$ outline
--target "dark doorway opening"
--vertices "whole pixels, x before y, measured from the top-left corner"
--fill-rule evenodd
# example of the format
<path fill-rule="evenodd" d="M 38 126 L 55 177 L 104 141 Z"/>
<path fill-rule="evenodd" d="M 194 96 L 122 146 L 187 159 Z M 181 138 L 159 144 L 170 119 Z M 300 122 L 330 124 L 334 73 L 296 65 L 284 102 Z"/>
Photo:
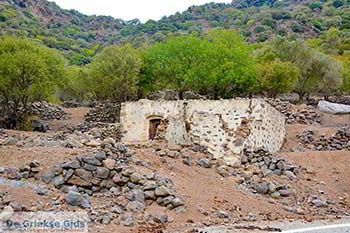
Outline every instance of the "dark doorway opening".
<path fill-rule="evenodd" d="M 152 119 L 151 121 L 150 119 L 149 126 L 149 140 L 154 140 L 156 135 L 157 135 L 157 129 L 161 122 L 161 119 Z"/>

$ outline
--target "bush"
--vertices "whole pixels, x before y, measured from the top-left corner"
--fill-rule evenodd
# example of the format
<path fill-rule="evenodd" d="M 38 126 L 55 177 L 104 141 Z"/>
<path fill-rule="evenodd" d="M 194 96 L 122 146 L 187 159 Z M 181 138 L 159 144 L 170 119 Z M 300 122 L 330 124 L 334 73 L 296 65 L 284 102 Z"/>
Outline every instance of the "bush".
<path fill-rule="evenodd" d="M 56 86 L 62 83 L 63 79 L 64 59 L 57 51 L 50 49 L 44 46 L 36 41 L 28 39 L 21 39 L 13 37 L 2 37 L 0 41 L 0 100 L 3 104 L 1 107 L 1 113 L 8 116 L 14 116 L 18 118 L 20 113 L 26 113 L 29 107 L 32 102 L 45 99 L 53 93 Z"/>

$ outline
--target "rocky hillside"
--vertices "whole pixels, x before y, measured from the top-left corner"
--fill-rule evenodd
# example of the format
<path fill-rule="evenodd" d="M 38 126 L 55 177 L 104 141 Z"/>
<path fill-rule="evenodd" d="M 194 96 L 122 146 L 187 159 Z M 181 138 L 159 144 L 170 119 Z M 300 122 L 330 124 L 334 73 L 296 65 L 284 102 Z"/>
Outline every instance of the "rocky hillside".
<path fill-rule="evenodd" d="M 47 46 L 65 51 L 72 64 L 84 64 L 89 63 L 91 58 L 105 45 L 116 44 L 129 41 L 136 45 L 163 40 L 172 34 L 195 32 L 203 33 L 210 29 L 219 27 L 239 29 L 249 42 L 261 42 L 273 38 L 277 35 L 284 36 L 295 34 L 308 38 L 317 36 L 332 27 L 340 28 L 343 33 L 349 33 L 350 23 L 350 15 L 349 0 L 332 0 L 324 1 L 308 0 L 304 1 L 286 0 L 281 1 L 269 0 L 234 0 L 231 4 L 211 3 L 199 6 L 193 6 L 184 12 L 165 17 L 158 21 L 150 20 L 143 24 L 137 19 L 126 21 L 105 16 L 86 16 L 74 10 L 63 10 L 54 3 L 43 0 L 0 0 L 0 20 L 1 34 L 13 34 L 27 36 L 42 40 Z"/>

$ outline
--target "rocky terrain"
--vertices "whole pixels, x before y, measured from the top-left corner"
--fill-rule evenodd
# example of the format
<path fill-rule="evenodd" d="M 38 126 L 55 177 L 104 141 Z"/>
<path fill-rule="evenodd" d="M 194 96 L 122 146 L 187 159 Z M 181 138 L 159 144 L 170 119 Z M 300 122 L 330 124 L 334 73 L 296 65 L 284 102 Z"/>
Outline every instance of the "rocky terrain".
<path fill-rule="evenodd" d="M 203 227 L 240 223 L 249 229 L 250 223 L 300 219 L 306 221 L 312 221 L 320 219 L 334 219 L 349 215 L 350 205 L 348 167 L 350 160 L 348 149 L 349 131 L 344 126 L 350 117 L 346 115 L 336 116 L 323 113 L 311 106 L 297 105 L 275 100 L 273 105 L 285 115 L 288 123 L 286 141 L 280 153 L 273 154 L 260 150 L 246 149 L 242 155 L 240 163 L 228 166 L 225 162 L 214 158 L 202 146 L 173 146 L 165 144 L 162 140 L 142 144 L 124 145 L 119 142 L 120 136 L 118 124 L 113 120 L 102 123 L 115 108 L 108 105 L 97 105 L 95 109 L 61 108 L 70 115 L 70 119 L 58 119 L 54 117 L 47 121 L 51 129 L 62 123 L 62 131 L 50 130 L 44 133 L 38 132 L 25 132 L 0 129 L 0 209 L 22 211 L 85 210 L 89 216 L 89 228 L 91 232 L 192 232 Z M 42 116 L 46 117 L 50 110 L 45 110 Z"/>

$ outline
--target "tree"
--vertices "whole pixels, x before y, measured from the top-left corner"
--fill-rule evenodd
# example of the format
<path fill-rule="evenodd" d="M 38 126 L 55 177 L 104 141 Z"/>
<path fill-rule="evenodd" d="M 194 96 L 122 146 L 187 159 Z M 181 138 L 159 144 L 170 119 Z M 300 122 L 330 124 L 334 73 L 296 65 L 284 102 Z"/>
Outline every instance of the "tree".
<path fill-rule="evenodd" d="M 63 57 L 56 51 L 48 48 L 34 40 L 11 37 L 4 37 L 0 39 L 0 98 L 3 115 L 11 116 L 16 118 L 20 118 L 19 111 L 20 109 L 25 113 L 32 102 L 44 99 L 50 96 L 54 91 L 56 86 L 63 81 L 64 61 Z"/>
<path fill-rule="evenodd" d="M 267 92 L 269 97 L 275 98 L 277 94 L 286 93 L 293 90 L 296 81 L 299 75 L 299 71 L 297 67 L 293 63 L 289 62 L 283 62 L 278 59 L 269 62 L 263 63 L 258 65 L 258 80 L 260 84 L 260 88 L 263 92 Z"/>
<path fill-rule="evenodd" d="M 341 87 L 342 84 L 341 79 L 342 72 L 337 63 L 331 56 L 327 56 L 323 53 L 309 47 L 304 41 L 300 40 L 292 41 L 290 42 L 282 38 L 277 38 L 273 43 L 272 47 L 277 57 L 278 57 L 283 61 L 291 62 L 297 66 L 300 72 L 296 82 L 294 90 L 299 96 L 299 100 L 302 101 L 306 95 L 313 91 L 321 91 L 328 95 L 330 90 L 335 90 Z M 330 80 L 332 85 L 329 84 Z"/>
<path fill-rule="evenodd" d="M 254 61 L 251 55 L 251 49 L 244 41 L 242 36 L 235 31 L 229 30 L 213 30 L 204 37 L 200 37 L 195 34 L 170 38 L 165 43 L 158 43 L 148 49 L 144 54 L 145 64 L 143 70 L 143 76 L 141 84 L 144 89 L 151 90 L 169 88 L 178 91 L 180 94 L 187 90 L 192 90 L 209 95 L 214 98 L 225 97 L 231 97 L 236 94 L 248 93 L 255 79 Z"/>
<path fill-rule="evenodd" d="M 61 88 L 59 90 L 59 95 L 61 100 L 68 100 L 83 101 L 87 99 L 90 99 L 92 95 L 91 86 L 93 85 L 89 85 L 90 79 L 89 81 L 88 75 L 89 75 L 86 68 L 85 67 L 77 66 L 70 66 L 66 68 L 65 73 L 65 85 Z"/>
<path fill-rule="evenodd" d="M 194 34 L 191 35 L 174 37 L 170 38 L 164 43 L 157 43 L 149 48 L 144 54 L 144 60 L 145 64 L 143 68 L 143 78 L 140 84 L 144 90 L 150 91 L 167 88 L 176 90 L 180 92 L 180 96 L 185 91 L 190 89 L 193 83 L 195 73 L 193 68 L 197 67 L 200 59 L 200 52 L 202 45 L 201 40 Z"/>
<path fill-rule="evenodd" d="M 107 47 L 97 56 L 89 66 L 89 72 L 90 86 L 96 98 L 102 100 L 109 100 L 117 102 L 127 101 L 133 98 L 137 91 L 137 84 L 139 80 L 139 75 L 142 64 L 142 59 L 139 50 L 135 49 L 129 43 L 121 46 L 116 45 Z"/>

